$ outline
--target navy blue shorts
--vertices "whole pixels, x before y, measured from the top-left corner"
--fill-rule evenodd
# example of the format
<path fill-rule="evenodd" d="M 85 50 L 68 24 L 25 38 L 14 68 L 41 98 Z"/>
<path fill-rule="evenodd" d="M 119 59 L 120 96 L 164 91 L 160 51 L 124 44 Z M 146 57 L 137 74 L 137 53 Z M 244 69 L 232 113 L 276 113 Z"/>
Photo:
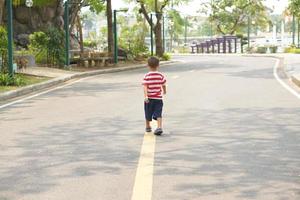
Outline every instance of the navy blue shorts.
<path fill-rule="evenodd" d="M 152 119 L 157 120 L 157 118 L 161 118 L 162 117 L 163 101 L 164 100 L 154 99 L 149 99 L 149 101 L 147 104 L 145 101 L 144 105 L 145 113 L 145 117 L 147 121 L 152 121 Z"/>

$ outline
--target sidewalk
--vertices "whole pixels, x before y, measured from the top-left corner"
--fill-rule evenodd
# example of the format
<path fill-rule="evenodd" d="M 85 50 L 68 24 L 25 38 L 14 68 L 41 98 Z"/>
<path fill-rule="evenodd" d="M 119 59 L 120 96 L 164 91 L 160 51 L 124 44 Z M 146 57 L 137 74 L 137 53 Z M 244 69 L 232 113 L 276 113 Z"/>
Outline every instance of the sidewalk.
<path fill-rule="evenodd" d="M 280 54 L 284 59 L 285 70 L 287 74 L 291 79 L 294 83 L 300 87 L 300 54 Z"/>
<path fill-rule="evenodd" d="M 50 80 L 36 84 L 31 85 L 19 88 L 19 89 L 1 93 L 0 96 L 0 103 L 4 102 L 11 99 L 37 92 L 62 84 L 73 79 L 81 78 L 103 74 L 110 73 L 118 72 L 137 69 L 145 68 L 145 64 L 121 64 L 119 65 L 100 69 L 96 69 L 86 70 L 82 72 L 64 70 L 55 68 L 41 67 L 29 67 L 21 73 L 31 75 L 48 77 L 52 78 Z M 161 66 L 169 64 L 176 62 L 177 61 L 161 61 Z"/>
<path fill-rule="evenodd" d="M 77 74 L 79 72 L 64 70 L 55 68 L 43 67 L 29 67 L 20 73 L 22 73 L 30 75 L 39 76 L 43 76 L 51 78 L 55 78 L 64 76 L 69 75 Z"/>

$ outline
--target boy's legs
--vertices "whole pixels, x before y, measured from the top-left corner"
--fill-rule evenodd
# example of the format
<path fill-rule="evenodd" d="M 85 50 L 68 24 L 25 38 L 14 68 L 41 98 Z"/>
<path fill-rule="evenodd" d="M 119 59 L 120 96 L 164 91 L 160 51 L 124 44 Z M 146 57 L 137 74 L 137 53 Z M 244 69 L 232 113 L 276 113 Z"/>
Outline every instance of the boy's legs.
<path fill-rule="evenodd" d="M 150 121 L 146 120 L 146 128 L 151 128 Z"/>
<path fill-rule="evenodd" d="M 162 128 L 162 118 L 160 117 L 161 118 L 157 118 L 157 128 Z"/>
<path fill-rule="evenodd" d="M 154 119 L 158 120 L 157 121 L 157 128 L 154 133 L 154 134 L 158 135 L 162 134 L 163 130 L 162 132 L 162 117 L 163 101 L 161 100 L 156 100 L 154 112 L 154 117 L 153 115 Z"/>
<path fill-rule="evenodd" d="M 150 100 L 151 101 L 147 102 L 144 103 L 145 115 L 146 131 L 149 132 L 151 132 L 151 126 L 150 124 L 152 120 L 153 110 L 153 102 Z"/>

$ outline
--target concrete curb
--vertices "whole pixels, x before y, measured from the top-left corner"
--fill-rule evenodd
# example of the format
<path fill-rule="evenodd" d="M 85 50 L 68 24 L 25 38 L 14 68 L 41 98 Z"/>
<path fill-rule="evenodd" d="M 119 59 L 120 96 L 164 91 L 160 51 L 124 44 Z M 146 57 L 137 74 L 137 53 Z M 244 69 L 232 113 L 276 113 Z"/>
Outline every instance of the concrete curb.
<path fill-rule="evenodd" d="M 292 75 L 291 78 L 292 82 L 300 88 L 300 75 Z"/>
<path fill-rule="evenodd" d="M 1 94 L 0 95 L 0 102 L 26 95 L 30 94 L 34 92 L 38 92 L 46 89 L 52 87 L 57 86 L 73 79 L 86 78 L 84 77 L 94 76 L 102 74 L 113 73 L 117 72 L 126 71 L 137 69 L 145 68 L 145 64 L 139 64 L 141 65 L 136 65 L 125 67 L 121 67 L 105 69 L 91 71 L 74 74 L 56 78 L 40 83 L 32 85 L 26 86 L 22 88 L 16 90 L 5 92 Z M 161 66 L 167 65 L 169 64 L 176 63 L 176 61 L 163 61 L 165 62 L 161 62 Z"/>

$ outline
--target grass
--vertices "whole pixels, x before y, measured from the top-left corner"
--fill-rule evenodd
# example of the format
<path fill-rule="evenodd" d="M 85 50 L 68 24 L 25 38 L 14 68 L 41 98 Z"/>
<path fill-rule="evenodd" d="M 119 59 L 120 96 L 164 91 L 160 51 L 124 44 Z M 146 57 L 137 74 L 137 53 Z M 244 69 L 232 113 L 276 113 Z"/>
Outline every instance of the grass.
<path fill-rule="evenodd" d="M 0 93 L 1 93 L 9 91 L 15 90 L 22 87 L 35 84 L 48 80 L 50 79 L 46 77 L 31 76 L 29 75 L 18 75 L 21 76 L 24 81 L 24 84 L 23 85 L 18 87 L 19 86 L 0 86 Z"/>

